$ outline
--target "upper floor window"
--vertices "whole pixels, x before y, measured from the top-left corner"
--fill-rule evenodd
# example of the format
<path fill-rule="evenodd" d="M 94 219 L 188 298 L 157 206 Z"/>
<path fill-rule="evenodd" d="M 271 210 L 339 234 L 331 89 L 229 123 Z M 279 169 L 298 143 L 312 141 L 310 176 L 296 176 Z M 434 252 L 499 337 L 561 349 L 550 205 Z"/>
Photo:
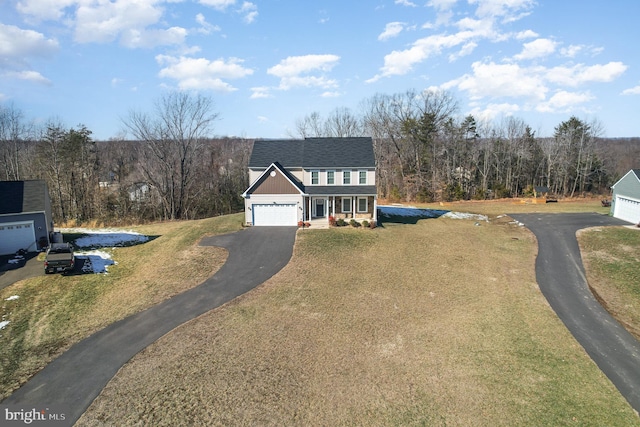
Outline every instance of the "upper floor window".
<path fill-rule="evenodd" d="M 359 173 L 359 184 L 362 185 L 366 185 L 367 183 L 367 171 L 365 170 L 360 170 Z"/>
<path fill-rule="evenodd" d="M 351 171 L 343 171 L 343 185 L 350 185 L 351 183 Z"/>
<path fill-rule="evenodd" d="M 335 171 L 331 170 L 328 170 L 327 173 L 327 185 L 334 185 L 335 183 Z"/>
<path fill-rule="evenodd" d="M 314 185 L 318 185 L 319 183 L 319 171 L 311 171 L 311 184 Z"/>

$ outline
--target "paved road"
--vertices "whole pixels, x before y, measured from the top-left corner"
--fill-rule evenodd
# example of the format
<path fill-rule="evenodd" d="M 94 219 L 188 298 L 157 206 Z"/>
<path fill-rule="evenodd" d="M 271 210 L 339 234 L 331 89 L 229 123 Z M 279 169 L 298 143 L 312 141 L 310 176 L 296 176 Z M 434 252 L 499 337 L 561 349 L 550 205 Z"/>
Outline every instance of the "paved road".
<path fill-rule="evenodd" d="M 215 275 L 197 287 L 176 296 L 158 305 L 115 323 L 74 345 L 69 350 L 53 361 L 24 385 L 3 401 L 2 405 L 22 407 L 26 410 L 48 406 L 53 411 L 57 409 L 64 413 L 69 425 L 73 425 L 122 366 L 141 350 L 178 326 L 227 302 L 264 282 L 284 267 L 291 259 L 297 227 L 253 227 L 235 233 L 205 238 L 201 241 L 200 245 L 224 247 L 229 251 L 227 261 Z"/>
<path fill-rule="evenodd" d="M 629 223 L 595 213 L 579 213 L 577 214 L 510 214 L 512 218 L 522 223 L 536 235 L 539 248 L 536 264 L 536 273 L 537 281 L 544 295 L 561 320 L 594 361 L 613 383 L 636 411 L 640 413 L 640 343 L 617 322 L 597 301 L 589 290 L 576 237 L 577 230 L 594 226 L 629 225 Z"/>

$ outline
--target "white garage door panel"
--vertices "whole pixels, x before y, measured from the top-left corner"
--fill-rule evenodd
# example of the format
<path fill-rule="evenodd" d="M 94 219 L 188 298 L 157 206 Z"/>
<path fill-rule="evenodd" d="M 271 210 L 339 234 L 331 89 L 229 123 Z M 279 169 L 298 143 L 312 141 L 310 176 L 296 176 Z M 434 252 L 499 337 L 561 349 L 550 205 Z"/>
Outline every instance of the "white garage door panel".
<path fill-rule="evenodd" d="M 297 225 L 297 213 L 295 204 L 252 204 L 253 220 L 253 226 L 293 226 Z"/>
<path fill-rule="evenodd" d="M 634 200 L 619 196 L 616 196 L 614 217 L 630 222 L 635 224 L 640 223 L 640 201 Z"/>
<path fill-rule="evenodd" d="M 25 221 L 27 222 L 4 223 L 0 223 L 0 254 L 4 255 L 14 253 L 21 249 L 32 251 L 36 250 L 35 239 L 35 235 L 33 221 Z"/>

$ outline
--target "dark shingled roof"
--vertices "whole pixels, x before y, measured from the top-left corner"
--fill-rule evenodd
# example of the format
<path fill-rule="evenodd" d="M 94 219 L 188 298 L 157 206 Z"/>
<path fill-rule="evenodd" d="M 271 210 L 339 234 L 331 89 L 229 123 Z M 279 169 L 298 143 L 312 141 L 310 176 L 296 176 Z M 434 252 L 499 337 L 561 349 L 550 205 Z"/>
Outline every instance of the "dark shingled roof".
<path fill-rule="evenodd" d="M 640 180 L 640 169 L 633 169 L 633 171 L 637 178 Z"/>
<path fill-rule="evenodd" d="M 286 140 L 259 140 L 255 141 L 248 168 L 266 168 L 272 163 L 277 162 L 285 168 L 303 168 L 307 169 L 316 168 L 320 169 L 343 168 L 375 168 L 372 138 L 368 137 L 357 137 L 353 138 L 307 138 L 303 140 L 290 139 Z"/>
<path fill-rule="evenodd" d="M 45 181 L 41 180 L 32 180 L 28 181 L 0 181 L 0 214 L 10 214 L 32 212 L 44 212 L 46 207 L 46 202 L 45 195 L 47 191 Z"/>

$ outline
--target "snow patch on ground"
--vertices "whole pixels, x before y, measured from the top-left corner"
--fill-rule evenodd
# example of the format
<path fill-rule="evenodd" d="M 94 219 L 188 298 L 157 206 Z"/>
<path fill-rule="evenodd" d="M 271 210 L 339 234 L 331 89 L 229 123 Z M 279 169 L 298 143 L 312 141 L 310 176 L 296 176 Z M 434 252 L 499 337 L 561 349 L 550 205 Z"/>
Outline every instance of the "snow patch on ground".
<path fill-rule="evenodd" d="M 67 228 L 58 230 L 64 233 L 79 233 L 87 235 L 75 240 L 74 246 L 80 248 L 91 248 L 91 250 L 81 250 L 74 253 L 76 260 L 83 260 L 83 267 L 82 269 L 84 273 L 108 273 L 108 267 L 117 264 L 112 258 L 112 254 L 99 248 L 110 248 L 128 246 L 143 243 L 149 241 L 149 237 L 133 231 L 129 231 L 114 229 L 105 229 Z"/>
<path fill-rule="evenodd" d="M 130 246 L 134 244 L 144 243 L 148 241 L 149 237 L 133 231 L 129 231 L 113 229 L 100 229 L 100 230 L 81 228 L 60 229 L 64 233 L 80 233 L 88 235 L 75 240 L 74 246 L 84 248 L 100 248 L 107 247 Z"/>
<path fill-rule="evenodd" d="M 464 219 L 480 221 L 484 221 L 488 222 L 489 220 L 487 216 L 486 215 L 466 213 L 456 212 L 449 212 L 443 215 L 443 216 L 448 218 L 455 219 Z"/>
<path fill-rule="evenodd" d="M 10 322 L 8 321 L 0 321 L 0 330 L 4 329 Z"/>
<path fill-rule="evenodd" d="M 112 265 L 118 264 L 111 258 L 111 254 L 107 252 L 99 250 L 93 250 L 91 251 L 84 251 L 75 253 L 75 258 L 78 260 L 83 260 L 83 272 L 88 273 L 108 273 L 107 268 Z"/>
<path fill-rule="evenodd" d="M 5 299 L 6 301 L 10 301 L 19 299 L 19 296 L 18 295 L 15 295 L 11 296 Z"/>

